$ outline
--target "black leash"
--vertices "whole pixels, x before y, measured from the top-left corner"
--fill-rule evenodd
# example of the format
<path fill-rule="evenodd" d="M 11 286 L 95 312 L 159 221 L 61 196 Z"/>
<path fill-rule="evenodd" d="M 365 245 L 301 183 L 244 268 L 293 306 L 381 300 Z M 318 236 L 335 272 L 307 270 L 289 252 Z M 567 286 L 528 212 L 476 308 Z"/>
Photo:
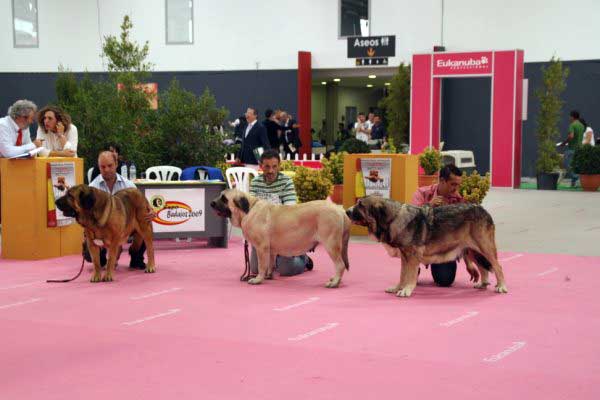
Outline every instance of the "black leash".
<path fill-rule="evenodd" d="M 81 274 L 83 270 L 84 266 L 85 259 L 82 255 L 82 262 L 80 270 L 76 276 L 70 279 L 54 280 L 48 280 L 45 282 L 50 283 L 64 283 L 72 281 L 78 278 Z"/>
<path fill-rule="evenodd" d="M 245 264 L 245 268 L 243 273 L 240 277 L 240 281 L 247 281 L 254 276 L 252 274 L 251 276 L 250 265 L 250 261 L 249 250 L 248 241 L 244 239 L 244 250 Z"/>

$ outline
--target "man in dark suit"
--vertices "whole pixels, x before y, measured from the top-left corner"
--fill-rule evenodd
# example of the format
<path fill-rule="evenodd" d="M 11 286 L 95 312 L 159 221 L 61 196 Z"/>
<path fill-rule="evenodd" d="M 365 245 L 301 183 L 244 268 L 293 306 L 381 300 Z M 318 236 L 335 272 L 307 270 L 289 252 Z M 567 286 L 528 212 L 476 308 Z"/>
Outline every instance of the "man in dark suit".
<path fill-rule="evenodd" d="M 256 109 L 249 107 L 246 112 L 247 125 L 242 138 L 242 143 L 238 157 L 239 162 L 248 165 L 254 165 L 258 166 L 259 163 L 255 154 L 256 149 L 260 148 L 264 151 L 270 149 L 270 145 L 267 134 L 267 130 L 261 123 L 257 121 L 257 113 Z"/>
<path fill-rule="evenodd" d="M 282 142 L 284 149 L 285 153 L 290 155 L 292 159 L 298 154 L 299 150 L 302 145 L 299 135 L 299 126 L 296 122 L 290 115 L 285 112 L 282 112 L 281 117 L 281 128 L 283 132 L 282 137 Z"/>

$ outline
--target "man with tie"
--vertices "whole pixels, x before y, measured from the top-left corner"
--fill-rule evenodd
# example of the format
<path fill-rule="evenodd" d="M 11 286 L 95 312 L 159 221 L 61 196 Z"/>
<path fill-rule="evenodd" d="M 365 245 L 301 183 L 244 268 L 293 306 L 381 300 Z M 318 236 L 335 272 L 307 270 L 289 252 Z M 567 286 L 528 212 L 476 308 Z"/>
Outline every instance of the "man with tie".
<path fill-rule="evenodd" d="M 0 157 L 5 158 L 17 156 L 42 146 L 42 141 L 36 139 L 32 143 L 29 130 L 29 125 L 34 121 L 37 107 L 34 103 L 28 100 L 19 100 L 9 107 L 7 116 L 0 119 Z"/>
<path fill-rule="evenodd" d="M 247 125 L 242 138 L 242 144 L 238 156 L 238 160 L 250 167 L 254 167 L 258 169 L 258 161 L 254 151 L 260 147 L 264 151 L 270 149 L 270 145 L 266 128 L 261 123 L 257 121 L 257 113 L 256 109 L 249 107 L 246 112 Z"/>
<path fill-rule="evenodd" d="M 30 136 L 29 125 L 34 122 L 37 107 L 34 103 L 28 100 L 19 100 L 9 107 L 7 116 L 0 119 L 0 156 L 5 158 L 17 156 L 42 146 L 42 141 L 37 139 L 32 142 Z"/>

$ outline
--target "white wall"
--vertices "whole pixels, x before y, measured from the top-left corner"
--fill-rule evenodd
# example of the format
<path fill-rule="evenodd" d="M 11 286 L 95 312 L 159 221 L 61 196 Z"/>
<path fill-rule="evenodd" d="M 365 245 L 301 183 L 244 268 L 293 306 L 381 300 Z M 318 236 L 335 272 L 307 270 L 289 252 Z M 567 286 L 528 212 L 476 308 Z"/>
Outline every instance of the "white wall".
<path fill-rule="evenodd" d="M 600 47 L 598 43 L 600 16 L 600 0 L 514 0 L 492 1 L 470 0 L 445 0 L 444 21 L 444 42 L 448 50 L 524 49 L 525 62 L 532 61 L 548 61 L 554 55 L 566 60 L 600 59 Z"/>
<path fill-rule="evenodd" d="M 346 40 L 338 38 L 338 0 L 262 0 L 253 4 L 239 0 L 194 0 L 194 45 L 165 45 L 165 0 L 39 0 L 39 49 L 13 49 L 11 0 L 0 1 L 0 15 L 4 16 L 0 31 L 0 72 L 54 72 L 60 63 L 74 71 L 100 71 L 105 69 L 99 56 L 101 52 L 101 38 L 109 34 L 118 35 L 123 16 L 128 13 L 134 22 L 133 38 L 141 42 L 148 40 L 150 45 L 150 60 L 158 71 L 219 70 L 240 70 L 255 69 L 258 61 L 260 69 L 293 69 L 297 67 L 297 50 L 311 51 L 313 68 L 354 68 L 353 60 L 346 58 Z M 525 49 L 525 61 L 547 61 L 554 53 L 564 60 L 600 59 L 600 48 L 597 44 L 597 18 L 600 14 L 600 0 L 575 0 L 568 2 L 557 0 L 509 0 L 498 2 L 475 0 L 445 0 L 443 37 L 447 50 L 511 49 L 518 48 Z M 431 51 L 433 45 L 442 43 L 442 0 L 371 0 L 371 35 L 396 34 L 397 57 L 389 59 L 392 66 L 410 60 L 411 53 Z"/>

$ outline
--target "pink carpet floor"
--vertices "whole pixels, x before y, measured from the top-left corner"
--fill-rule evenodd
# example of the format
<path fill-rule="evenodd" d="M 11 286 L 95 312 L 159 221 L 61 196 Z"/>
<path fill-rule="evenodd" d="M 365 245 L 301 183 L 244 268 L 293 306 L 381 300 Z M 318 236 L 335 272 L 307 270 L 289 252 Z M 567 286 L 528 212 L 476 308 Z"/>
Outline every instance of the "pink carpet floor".
<path fill-rule="evenodd" d="M 243 265 L 241 241 L 233 238 L 228 249 L 203 248 L 202 244 L 163 242 L 157 246 L 158 273 L 149 275 L 119 266 L 113 283 L 90 284 L 91 265 L 87 264 L 82 277 L 71 283 L 45 284 L 45 279 L 70 277 L 78 271 L 80 258 L 75 256 L 35 262 L 0 261 L 0 400 L 34 399 L 178 399 L 462 399 L 600 399 L 600 305 L 597 288 L 600 258 L 551 255 L 500 253 L 509 289 L 508 296 L 472 289 L 462 263 L 453 288 L 434 287 L 429 271 L 423 270 L 413 297 L 405 300 L 383 292 L 399 278 L 399 260 L 389 258 L 378 244 L 350 243 L 350 269 L 339 289 L 325 289 L 324 284 L 333 272 L 332 264 L 321 247 L 314 253 L 315 270 L 296 277 L 278 278 L 256 287 L 238 281 Z M 129 262 L 126 253 L 121 264 Z"/>

